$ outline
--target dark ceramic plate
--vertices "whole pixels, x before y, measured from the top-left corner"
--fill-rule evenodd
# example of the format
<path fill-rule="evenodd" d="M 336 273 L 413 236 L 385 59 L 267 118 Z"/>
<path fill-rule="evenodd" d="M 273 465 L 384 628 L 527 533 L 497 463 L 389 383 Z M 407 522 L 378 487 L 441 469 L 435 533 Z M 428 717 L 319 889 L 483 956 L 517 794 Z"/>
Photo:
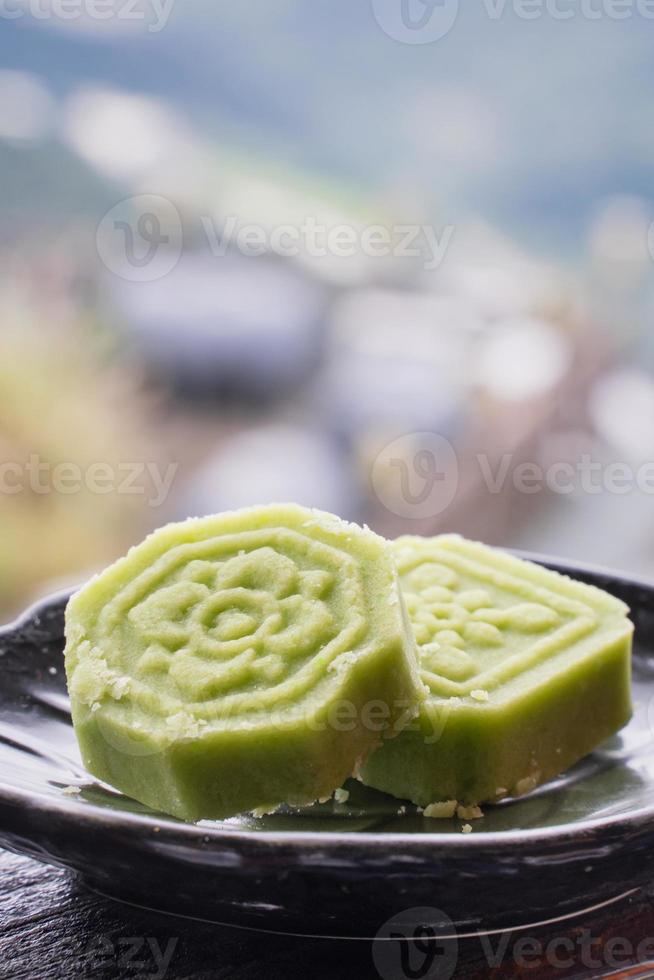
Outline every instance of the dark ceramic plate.
<path fill-rule="evenodd" d="M 615 900 L 654 877 L 654 586 L 583 567 L 542 562 L 613 592 L 631 606 L 636 628 L 634 663 L 635 718 L 622 733 L 565 775 L 524 799 L 489 808 L 469 836 L 461 833 L 461 822 L 423 819 L 413 807 L 352 782 L 347 805 L 331 803 L 259 819 L 245 818 L 189 825 L 152 811 L 89 778 L 81 765 L 69 715 L 62 656 L 64 595 L 45 600 L 0 634 L 0 845 L 73 869 L 95 890 L 149 907 L 215 921 L 312 935 L 374 936 L 390 917 L 406 912 L 408 922 L 443 920 L 461 936 L 553 920 Z"/>

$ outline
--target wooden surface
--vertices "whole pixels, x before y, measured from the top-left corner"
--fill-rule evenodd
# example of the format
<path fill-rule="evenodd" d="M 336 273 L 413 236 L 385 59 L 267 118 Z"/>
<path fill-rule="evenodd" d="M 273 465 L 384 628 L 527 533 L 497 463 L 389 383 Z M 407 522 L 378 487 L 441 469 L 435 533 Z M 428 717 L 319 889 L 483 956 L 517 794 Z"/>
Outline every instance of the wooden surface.
<path fill-rule="evenodd" d="M 133 908 L 99 897 L 83 888 L 69 872 L 51 867 L 0 850 L 0 978 L 44 980 L 72 977 L 165 978 L 169 980 L 260 980 L 292 980 L 339 980 L 343 978 L 397 980 L 410 976 L 419 980 L 480 980 L 484 978 L 559 978 L 566 980 L 604 976 L 627 978 L 654 976 L 654 968 L 633 970 L 639 946 L 654 959 L 654 899 L 642 894 L 556 930 L 528 930 L 508 938 L 458 941 L 456 973 L 440 970 L 438 957 L 427 960 L 420 949 L 405 969 L 396 943 L 374 956 L 371 942 L 283 937 L 189 921 Z"/>

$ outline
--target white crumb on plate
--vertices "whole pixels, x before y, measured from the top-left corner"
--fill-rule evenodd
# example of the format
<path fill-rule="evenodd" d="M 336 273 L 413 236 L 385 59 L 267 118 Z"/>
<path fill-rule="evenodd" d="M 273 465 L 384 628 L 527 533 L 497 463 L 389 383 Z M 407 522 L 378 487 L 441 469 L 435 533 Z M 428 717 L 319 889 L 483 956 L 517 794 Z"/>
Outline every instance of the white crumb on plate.
<path fill-rule="evenodd" d="M 51 675 L 56 675 L 58 671 L 57 672 L 57 668 L 54 666 L 50 666 L 48 669 L 48 673 Z"/>
<path fill-rule="evenodd" d="M 463 834 L 468 834 L 472 833 L 473 828 L 472 827 L 469 823 L 467 823 L 462 826 L 461 830 Z"/>
<path fill-rule="evenodd" d="M 349 791 L 345 790 L 341 788 L 339 788 L 334 791 L 334 799 L 337 804 L 345 804 L 349 799 L 350 795 Z"/>
<path fill-rule="evenodd" d="M 81 787 L 73 785 L 68 785 L 63 788 L 61 792 L 65 795 L 72 796 L 78 795 L 82 792 Z"/>

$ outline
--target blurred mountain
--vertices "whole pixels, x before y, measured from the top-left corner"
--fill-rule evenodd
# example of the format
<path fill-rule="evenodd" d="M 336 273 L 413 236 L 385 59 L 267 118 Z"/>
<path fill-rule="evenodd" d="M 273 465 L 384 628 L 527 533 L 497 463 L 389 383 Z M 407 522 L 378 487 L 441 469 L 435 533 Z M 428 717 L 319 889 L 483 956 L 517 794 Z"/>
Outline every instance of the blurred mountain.
<path fill-rule="evenodd" d="M 649 195 L 654 133 L 643 123 L 654 89 L 651 45 L 654 22 L 639 17 L 635 3 L 629 18 L 589 20 L 578 10 L 571 19 L 520 19 L 508 3 L 501 18 L 490 17 L 484 0 L 461 9 L 453 31 L 434 44 L 406 45 L 388 38 L 375 21 L 370 5 L 337 0 L 312 5 L 293 0 L 266 5 L 250 0 L 234 3 L 187 0 L 173 5 L 168 22 L 159 32 L 150 31 L 144 22 L 55 22 L 30 18 L 3 21 L 0 36 L 0 64 L 44 77 L 58 101 L 87 84 L 143 93 L 166 101 L 210 141 L 260 153 L 291 168 L 362 181 L 381 194 L 399 193 L 426 212 L 439 208 L 455 223 L 475 212 L 541 249 L 574 252 L 595 202 L 614 193 Z M 0 177 L 13 161 L 2 154 Z M 57 157 L 44 149 L 57 168 Z"/>

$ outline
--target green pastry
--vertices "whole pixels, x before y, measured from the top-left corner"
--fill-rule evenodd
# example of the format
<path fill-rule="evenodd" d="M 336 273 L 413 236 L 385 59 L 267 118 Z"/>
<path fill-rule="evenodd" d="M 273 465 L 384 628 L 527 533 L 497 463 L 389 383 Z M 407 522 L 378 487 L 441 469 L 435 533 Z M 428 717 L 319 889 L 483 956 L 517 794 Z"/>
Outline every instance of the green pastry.
<path fill-rule="evenodd" d="M 633 628 L 625 605 L 607 593 L 486 546 L 450 534 L 434 538 L 402 537 L 393 543 L 401 584 L 418 645 L 421 675 L 429 692 L 418 717 L 398 738 L 381 746 L 359 769 L 362 782 L 423 806 L 444 800 L 473 804 L 526 793 L 563 771 L 621 728 L 631 717 L 630 667 Z"/>
<path fill-rule="evenodd" d="M 223 818 L 256 808 L 271 809 L 283 803 L 299 805 L 329 796 L 385 736 L 395 734 L 416 711 L 423 690 L 390 548 L 378 535 L 325 513 L 288 504 L 232 512 L 163 527 L 84 587 L 69 603 L 66 618 L 66 665 L 74 725 L 84 763 L 90 772 L 148 806 L 186 819 Z"/>

